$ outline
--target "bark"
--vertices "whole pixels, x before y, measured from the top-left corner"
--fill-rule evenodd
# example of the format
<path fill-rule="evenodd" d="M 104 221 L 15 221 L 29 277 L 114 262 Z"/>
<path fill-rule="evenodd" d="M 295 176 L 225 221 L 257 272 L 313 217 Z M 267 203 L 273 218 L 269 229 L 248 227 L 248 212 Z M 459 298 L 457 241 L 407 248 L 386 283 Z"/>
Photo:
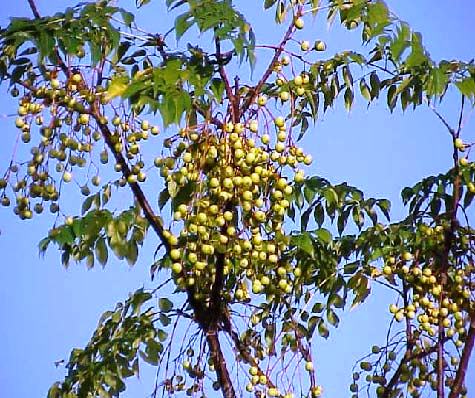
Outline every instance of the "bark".
<path fill-rule="evenodd" d="M 465 379 L 467 370 L 472 352 L 474 347 L 475 339 L 475 317 L 472 316 L 471 324 L 469 330 L 466 341 L 465 346 L 463 350 L 460 363 L 450 392 L 448 398 L 457 398 L 460 396 L 461 392 Z"/>
<path fill-rule="evenodd" d="M 224 398 L 235 398 L 236 396 L 234 388 L 232 383 L 231 378 L 226 365 L 226 361 L 222 352 L 221 345 L 219 340 L 217 330 L 210 330 L 205 332 L 206 334 L 206 338 L 210 352 L 216 371 L 221 388 L 222 393 Z"/>

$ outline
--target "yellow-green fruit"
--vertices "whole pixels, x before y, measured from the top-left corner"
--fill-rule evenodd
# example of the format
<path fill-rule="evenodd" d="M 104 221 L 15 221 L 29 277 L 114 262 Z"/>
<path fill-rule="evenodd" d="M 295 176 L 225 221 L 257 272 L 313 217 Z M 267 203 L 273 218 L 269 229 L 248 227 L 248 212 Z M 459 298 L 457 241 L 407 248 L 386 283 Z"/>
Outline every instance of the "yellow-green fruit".
<path fill-rule="evenodd" d="M 465 149 L 465 146 L 462 139 L 458 138 L 456 139 L 455 139 L 454 143 L 455 147 L 459 150 L 461 150 Z"/>
<path fill-rule="evenodd" d="M 389 266 L 385 266 L 383 269 L 383 273 L 388 276 L 392 274 L 392 268 Z"/>
<path fill-rule="evenodd" d="M 288 91 L 283 91 L 279 94 L 279 98 L 283 101 L 284 101 L 284 102 L 289 100 L 290 96 L 290 95 Z"/>
<path fill-rule="evenodd" d="M 68 183 L 69 182 L 72 180 L 72 174 L 69 172 L 64 172 L 63 177 L 62 177 L 64 182 Z"/>
<path fill-rule="evenodd" d="M 326 49 L 326 43 L 320 40 L 317 40 L 314 45 L 314 49 L 317 51 L 325 51 Z"/>
<path fill-rule="evenodd" d="M 82 125 L 85 125 L 89 123 L 89 115 L 87 114 L 80 114 L 80 115 L 78 119 L 78 123 Z"/>
<path fill-rule="evenodd" d="M 141 129 L 144 130 L 148 130 L 150 127 L 150 125 L 148 121 L 147 120 L 143 120 L 141 123 Z"/>
<path fill-rule="evenodd" d="M 294 84 L 297 86 L 301 86 L 303 83 L 303 79 L 301 75 L 298 75 L 294 77 Z"/>
<path fill-rule="evenodd" d="M 281 58 L 281 61 L 282 65 L 286 66 L 290 64 L 291 61 L 289 56 L 285 55 Z"/>
<path fill-rule="evenodd" d="M 82 81 L 82 76 L 78 73 L 74 74 L 73 74 L 71 78 L 72 82 L 77 83 L 78 83 Z"/>
<path fill-rule="evenodd" d="M 413 259 L 413 255 L 409 252 L 404 252 L 402 256 L 405 261 L 411 261 Z"/>
<path fill-rule="evenodd" d="M 314 366 L 312 362 L 311 361 L 307 361 L 305 364 L 305 370 L 309 372 L 313 371 L 314 370 Z"/>
<path fill-rule="evenodd" d="M 304 26 L 304 21 L 303 19 L 299 17 L 294 20 L 294 26 L 298 29 L 302 29 Z"/>
<path fill-rule="evenodd" d="M 170 252 L 170 256 L 173 260 L 177 260 L 181 257 L 181 253 L 179 249 L 172 249 Z"/>
<path fill-rule="evenodd" d="M 294 176 L 294 181 L 297 183 L 303 183 L 305 179 L 304 172 L 302 171 L 297 171 Z"/>
<path fill-rule="evenodd" d="M 182 271 L 182 266 L 181 264 L 176 262 L 177 263 L 173 263 L 171 268 L 174 273 L 177 274 L 181 273 Z"/>
<path fill-rule="evenodd" d="M 310 49 L 310 45 L 309 41 L 305 40 L 303 40 L 302 42 L 301 40 L 300 47 L 302 51 L 308 51 Z"/>
<path fill-rule="evenodd" d="M 274 122 L 277 127 L 283 127 L 285 124 L 285 120 L 282 116 L 278 116 L 280 117 L 275 118 Z"/>
<path fill-rule="evenodd" d="M 19 128 L 23 128 L 25 126 L 25 122 L 23 118 L 19 117 L 18 117 L 15 122 L 16 127 Z"/>
<path fill-rule="evenodd" d="M 297 95 L 299 96 L 303 96 L 305 93 L 305 88 L 303 87 L 298 87 L 296 91 Z"/>

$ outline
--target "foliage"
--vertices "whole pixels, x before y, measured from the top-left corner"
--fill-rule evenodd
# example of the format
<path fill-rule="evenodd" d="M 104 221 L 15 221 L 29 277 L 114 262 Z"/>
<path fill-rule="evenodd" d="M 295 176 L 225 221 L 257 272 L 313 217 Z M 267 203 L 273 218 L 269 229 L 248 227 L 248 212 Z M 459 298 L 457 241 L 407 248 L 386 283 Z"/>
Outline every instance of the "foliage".
<path fill-rule="evenodd" d="M 475 340 L 474 254 L 475 234 L 468 215 L 475 195 L 475 165 L 467 157 L 472 144 L 462 141 L 462 115 L 475 101 L 475 65 L 471 62 L 431 60 L 420 35 L 394 16 L 383 1 L 355 0 L 264 0 L 264 8 L 274 13 L 275 23 L 288 25 L 281 42 L 271 46 L 259 45 L 250 25 L 231 0 L 166 0 L 169 11 L 179 12 L 172 29 L 178 40 L 194 32 L 212 39 L 211 49 L 204 41 L 186 45 L 177 52 L 168 51 L 166 35 L 146 34 L 136 25 L 134 14 L 105 1 L 83 3 L 51 17 L 15 18 L 0 33 L 0 78 L 14 97 L 20 97 L 16 125 L 21 139 L 30 149 L 30 160 L 12 161 L 0 182 L 1 204 L 10 207 L 23 220 L 43 212 L 47 203 L 56 223 L 39 247 L 43 253 L 51 243 L 58 245 L 65 267 L 73 259 L 93 268 L 96 261 L 105 267 L 110 252 L 134 265 L 149 229 L 161 240 L 151 267 L 152 278 L 163 282 L 151 293 L 139 290 L 113 312 L 106 312 L 85 349 L 74 349 L 68 361 L 66 379 L 51 386 L 49 397 L 114 397 L 125 389 L 125 379 L 139 373 L 141 359 L 158 367 L 159 382 L 152 395 L 180 392 L 209 394 L 212 388 L 231 398 L 242 392 L 241 384 L 250 393 L 289 397 L 322 395 L 312 360 L 312 344 L 315 334 L 329 339 L 331 327 L 338 327 L 343 309 L 364 303 L 374 281 L 392 290 L 396 296 L 386 344 L 374 346 L 354 374 L 350 390 L 355 398 L 367 391 L 380 397 L 422 396 L 436 390 L 438 398 L 465 396 L 465 373 Z M 306 177 L 303 168 L 313 160 L 297 143 L 340 98 L 349 111 L 358 95 L 369 104 L 382 98 L 389 109 L 428 106 L 452 135 L 453 167 L 444 174 L 428 177 L 401 193 L 408 217 L 391 223 L 389 200 L 365 197 L 362 191 L 345 183 L 334 184 L 319 176 Z M 349 50 L 324 58 L 326 43 L 293 40 L 307 19 L 326 13 L 326 21 L 360 33 L 368 53 Z M 450 90 L 457 90 L 462 98 L 460 122 L 452 128 L 435 108 Z M 248 81 L 244 72 L 230 81 L 229 69 L 248 62 L 252 74 L 256 64 L 256 51 L 272 51 L 262 75 Z M 80 216 L 64 215 L 62 202 L 72 194 L 66 184 L 75 180 L 85 198 Z M 135 201 L 121 211 L 110 210 L 112 192 L 130 188 Z M 111 164 L 120 177 L 101 186 L 102 165 Z M 171 134 L 160 140 L 160 126 L 151 124 L 145 114 L 154 113 Z M 184 323 L 189 325 L 180 346 L 174 333 Z M 231 378 L 228 368 L 236 360 L 241 375 Z M 164 289 L 174 293 L 151 304 L 152 298 Z M 150 168 L 157 167 L 162 184 L 158 184 Z M 297 371 L 305 382 L 293 384 Z M 136 5 L 145 8 L 150 1 L 139 0 Z M 225 347 L 221 335 L 229 337 Z"/>

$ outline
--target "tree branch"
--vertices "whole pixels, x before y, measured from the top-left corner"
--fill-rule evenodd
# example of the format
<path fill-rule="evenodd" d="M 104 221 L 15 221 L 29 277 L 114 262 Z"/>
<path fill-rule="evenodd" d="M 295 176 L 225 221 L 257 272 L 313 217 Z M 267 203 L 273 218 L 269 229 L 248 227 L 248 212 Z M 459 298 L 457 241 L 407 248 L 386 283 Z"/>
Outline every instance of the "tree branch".
<path fill-rule="evenodd" d="M 39 19 L 41 16 L 34 1 L 35 0 L 27 0 L 31 10 L 35 18 Z"/>
<path fill-rule="evenodd" d="M 293 21 L 288 28 L 284 36 L 276 50 L 274 55 L 267 68 L 259 81 L 254 88 L 250 88 L 250 95 L 244 103 L 241 108 L 240 113 L 244 113 L 255 100 L 261 90 L 262 87 L 265 83 L 271 74 L 275 65 L 285 48 L 285 46 L 292 36 L 292 35 L 295 30 L 295 28 Z"/>
<path fill-rule="evenodd" d="M 462 354 L 460 363 L 450 392 L 448 398 L 458 398 L 461 393 L 462 388 L 465 380 L 466 373 L 471 355 L 474 347 L 475 341 L 475 315 L 472 314 L 470 327 L 468 332 L 466 342 Z"/>
<path fill-rule="evenodd" d="M 221 347 L 219 340 L 217 331 L 214 328 L 205 332 L 206 334 L 206 338 L 210 351 L 211 357 L 217 373 L 218 381 L 220 384 L 222 393 L 224 398 L 235 398 L 236 396 L 227 367 L 226 366 L 226 361 L 222 352 Z"/>
<path fill-rule="evenodd" d="M 61 57 L 57 48 L 55 46 L 54 53 L 57 59 L 57 62 L 62 71 L 66 74 L 67 77 L 69 77 L 70 73 L 69 69 L 66 65 Z M 36 19 L 40 19 L 42 17 L 41 16 L 36 5 L 35 0 L 27 0 L 31 10 L 33 14 Z"/>

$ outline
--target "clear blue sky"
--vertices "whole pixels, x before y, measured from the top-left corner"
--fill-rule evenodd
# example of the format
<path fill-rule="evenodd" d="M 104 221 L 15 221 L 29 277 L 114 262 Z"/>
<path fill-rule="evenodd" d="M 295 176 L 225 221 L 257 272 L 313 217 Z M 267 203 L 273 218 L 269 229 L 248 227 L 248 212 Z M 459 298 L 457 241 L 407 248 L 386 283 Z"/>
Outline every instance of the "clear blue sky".
<path fill-rule="evenodd" d="M 83 265 L 73 265 L 67 271 L 61 267 L 58 253 L 51 249 L 43 260 L 38 257 L 37 243 L 46 233 L 52 222 L 48 216 L 21 223 L 6 209 L 0 213 L 0 251 L 3 260 L 0 266 L 0 340 L 3 344 L 0 365 L 0 397 L 20 398 L 45 396 L 50 385 L 63 376 L 63 369 L 54 367 L 54 361 L 68 357 L 70 349 L 85 345 L 96 325 L 100 314 L 125 298 L 129 292 L 143 285 L 150 286 L 149 269 L 156 240 L 149 241 L 134 269 L 114 260 L 104 269 L 96 268 L 88 272 Z M 450 142 L 448 134 L 430 111 L 422 108 L 403 115 L 398 111 L 392 116 L 381 103 L 374 105 L 368 110 L 360 100 L 349 115 L 339 106 L 327 113 L 303 143 L 316 160 L 312 172 L 336 182 L 348 181 L 372 196 L 389 198 L 393 203 L 395 217 L 402 215 L 399 197 L 400 189 L 417 181 L 425 176 L 445 171 L 450 167 Z M 381 317 L 387 316 L 388 296 L 377 294 L 364 305 L 344 315 L 339 329 L 333 332 L 328 342 L 317 340 L 314 345 L 319 379 L 330 397 L 347 397 L 352 365 L 356 359 L 364 355 L 372 344 L 383 341 L 385 330 L 378 326 Z M 432 0 L 402 1 L 389 0 L 388 4 L 402 18 L 423 34 L 425 44 L 434 58 L 471 60 L 475 55 L 473 40 L 475 36 L 475 3 L 471 0 L 436 2 Z M 9 162 L 16 134 L 12 119 L 4 116 L 15 111 L 15 105 L 0 88 L 0 130 L 2 134 L 2 146 L 0 150 L 0 165 L 2 170 Z M 263 22 L 260 1 L 243 0 L 234 2 L 242 8 L 255 28 L 260 43 L 273 43 L 281 34 L 271 22 Z M 358 35 L 343 33 L 337 29 L 327 30 L 326 26 L 315 25 L 301 36 L 310 40 L 328 37 L 328 53 L 358 45 Z M 156 4 L 145 9 L 138 18 L 141 25 L 153 31 L 164 32 L 170 25 L 159 0 L 153 0 Z M 30 16 L 26 0 L 10 1 L 4 0 L 0 9 L 0 23 L 3 27 L 10 16 Z M 126 397 L 144 397 L 151 391 L 150 374 L 145 373 L 141 381 L 134 382 Z M 42 15 L 58 11 L 76 2 L 54 0 L 36 0 Z M 458 103 L 450 95 L 440 109 L 450 120 L 456 120 Z M 468 141 L 475 141 L 475 123 L 468 120 L 465 132 Z M 471 396 L 475 396 L 475 377 L 468 377 Z M 118 4 L 133 9 L 133 1 L 124 1 Z M 71 202 L 70 207 L 79 212 L 80 203 Z M 475 375 L 473 365 L 468 374 Z"/>

